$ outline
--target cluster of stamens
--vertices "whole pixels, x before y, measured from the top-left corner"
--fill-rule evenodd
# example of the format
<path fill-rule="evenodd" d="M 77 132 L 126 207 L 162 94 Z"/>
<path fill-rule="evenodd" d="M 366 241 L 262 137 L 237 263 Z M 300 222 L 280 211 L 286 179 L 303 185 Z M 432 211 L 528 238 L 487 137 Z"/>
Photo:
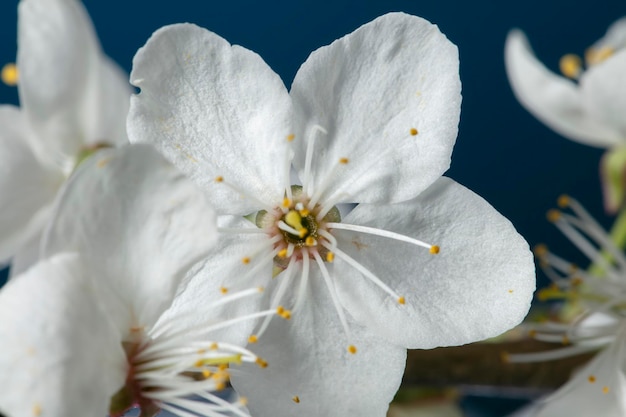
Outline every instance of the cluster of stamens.
<path fill-rule="evenodd" d="M 326 223 L 341 221 L 339 211 L 336 207 L 332 207 L 327 213 L 322 212 L 322 207 L 318 204 L 310 206 L 310 199 L 304 195 L 300 186 L 291 186 L 292 198 L 285 197 L 282 205 L 269 212 L 264 210 L 259 212 L 256 217 L 256 224 L 275 240 L 274 247 L 277 253 L 274 259 L 275 266 L 285 269 L 293 256 L 297 261 L 307 257 L 313 258 L 315 253 L 319 254 L 326 262 L 331 262 L 335 259 L 332 248 L 335 244 L 334 239 L 330 233 Z"/>

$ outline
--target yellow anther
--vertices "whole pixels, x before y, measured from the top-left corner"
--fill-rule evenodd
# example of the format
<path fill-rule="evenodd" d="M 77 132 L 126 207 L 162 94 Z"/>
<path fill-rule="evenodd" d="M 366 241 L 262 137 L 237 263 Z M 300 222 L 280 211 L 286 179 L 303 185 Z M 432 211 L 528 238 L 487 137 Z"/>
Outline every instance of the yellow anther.
<path fill-rule="evenodd" d="M 438 254 L 440 251 L 440 247 L 436 245 L 432 245 L 429 250 L 430 253 L 433 254 Z"/>
<path fill-rule="evenodd" d="M 290 142 L 294 140 L 295 138 L 295 134 L 288 134 L 286 138 L 288 142 Z"/>
<path fill-rule="evenodd" d="M 278 306 L 276 309 L 277 314 L 280 315 L 285 311 L 284 307 L 282 306 Z"/>
<path fill-rule="evenodd" d="M 418 130 L 415 128 L 411 128 L 409 132 L 410 132 L 410 135 L 414 136 L 418 135 Z"/>
<path fill-rule="evenodd" d="M 565 208 L 569 206 L 571 200 L 569 196 L 564 194 L 564 195 L 559 196 L 557 200 L 557 205 L 562 208 Z"/>
<path fill-rule="evenodd" d="M 281 250 L 277 253 L 277 256 L 280 258 L 286 258 L 287 256 L 288 251 L 287 248 L 285 248 Z"/>
<path fill-rule="evenodd" d="M 255 361 L 255 362 L 259 367 L 263 368 L 267 368 L 268 364 L 266 361 L 259 357 L 257 357 Z"/>
<path fill-rule="evenodd" d="M 204 366 L 204 364 L 205 364 L 203 359 L 199 359 L 194 363 L 194 367 L 199 368 Z"/>
<path fill-rule="evenodd" d="M 228 368 L 228 366 L 229 365 L 221 363 L 223 364 L 219 364 L 218 369 L 221 371 L 226 371 Z"/>
<path fill-rule="evenodd" d="M 539 258 L 545 257 L 548 253 L 548 247 L 544 244 L 539 244 L 535 246 L 533 250 L 535 256 Z"/>
<path fill-rule="evenodd" d="M 310 213 L 309 209 L 305 208 L 302 208 L 302 209 L 298 211 L 301 216 L 304 217 L 308 216 Z"/>
<path fill-rule="evenodd" d="M 300 399 L 299 396 L 295 395 L 297 396 L 293 396 L 292 399 L 292 401 L 295 403 L 300 403 Z"/>
<path fill-rule="evenodd" d="M 284 208 L 288 208 L 291 207 L 292 203 L 292 202 L 288 197 L 284 197 L 282 205 Z"/>
<path fill-rule="evenodd" d="M 210 345 L 209 349 L 212 350 L 218 350 L 219 348 L 219 347 L 218 343 L 214 342 Z"/>
<path fill-rule="evenodd" d="M 590 375 L 588 378 L 589 383 L 595 383 L 596 381 L 596 377 L 594 375 Z"/>
<path fill-rule="evenodd" d="M 220 287 L 220 291 L 222 294 L 226 294 L 228 291 L 229 290 L 225 287 Z"/>
<path fill-rule="evenodd" d="M 308 229 L 304 228 L 300 229 L 299 229 L 298 233 L 300 238 L 304 238 L 308 233 L 309 232 Z"/>
<path fill-rule="evenodd" d="M 582 61 L 580 57 L 574 54 L 566 54 L 560 59 L 559 63 L 559 67 L 562 74 L 568 78 L 575 79 L 579 77 L 582 70 Z"/>
<path fill-rule="evenodd" d="M 609 392 L 609 388 L 608 386 L 604 386 L 602 389 L 602 391 L 604 394 L 608 394 Z"/>
<path fill-rule="evenodd" d="M 220 382 L 216 382 L 215 386 L 215 390 L 217 391 L 221 391 L 225 389 L 226 388 L 226 384 L 222 381 L 218 381 Z"/>
<path fill-rule="evenodd" d="M 206 379 L 210 378 L 212 376 L 212 372 L 208 369 L 203 369 L 202 372 L 203 377 Z"/>
<path fill-rule="evenodd" d="M 265 289 L 263 286 L 259 286 L 258 288 L 257 286 L 257 290 L 261 293 L 262 293 L 266 290 Z"/>
<path fill-rule="evenodd" d="M 248 401 L 247 397 L 242 397 L 244 396 L 240 397 L 238 401 L 240 401 L 238 402 L 244 406 L 246 406 L 247 405 L 249 401 Z"/>
<path fill-rule="evenodd" d="M 249 264 L 251 260 L 249 257 L 245 257 L 243 258 L 242 259 L 242 263 L 245 264 Z"/>
<path fill-rule="evenodd" d="M 311 236 L 308 236 L 305 240 L 305 245 L 309 247 L 312 247 L 317 245 L 317 241 Z"/>
<path fill-rule="evenodd" d="M 347 349 L 350 354 L 356 354 L 357 352 L 357 348 L 353 345 L 349 345 Z"/>
<path fill-rule="evenodd" d="M 333 252 L 328 252 L 326 255 L 326 261 L 330 263 L 332 263 L 334 260 L 335 256 Z"/>
<path fill-rule="evenodd" d="M 41 407 L 39 404 L 35 404 L 33 407 L 33 416 L 38 417 L 41 415 L 42 411 Z"/>
<path fill-rule="evenodd" d="M 585 56 L 585 60 L 587 61 L 587 65 L 589 66 L 598 64 L 610 57 L 615 53 L 615 49 L 610 47 L 606 46 L 599 49 L 590 48 L 586 51 Z"/>
<path fill-rule="evenodd" d="M 253 344 L 258 342 L 258 337 L 255 335 L 250 335 L 248 339 L 248 343 L 249 343 Z"/>
<path fill-rule="evenodd" d="M 548 211 L 546 216 L 548 220 L 549 221 L 553 223 L 557 221 L 561 218 L 562 215 L 561 212 L 555 209 L 552 209 Z"/>
<path fill-rule="evenodd" d="M 515 291 L 513 289 L 509 289 L 508 292 L 509 293 L 511 294 Z"/>
<path fill-rule="evenodd" d="M 3 68 L 0 75 L 3 83 L 9 86 L 16 86 L 18 82 L 19 78 L 19 73 L 17 67 L 14 63 L 6 63 Z"/>
<path fill-rule="evenodd" d="M 402 296 L 397 299 L 399 300 L 397 300 L 399 304 L 404 305 L 405 303 L 405 297 Z"/>
<path fill-rule="evenodd" d="M 224 181 L 224 180 L 223 176 L 218 176 L 215 178 L 215 182 L 220 183 Z"/>
<path fill-rule="evenodd" d="M 343 157 L 339 159 L 339 163 L 343 164 L 347 164 L 349 161 L 349 159 L 345 157 Z"/>
<path fill-rule="evenodd" d="M 288 320 L 291 318 L 291 311 L 289 310 L 284 310 L 280 315 L 283 319 Z"/>

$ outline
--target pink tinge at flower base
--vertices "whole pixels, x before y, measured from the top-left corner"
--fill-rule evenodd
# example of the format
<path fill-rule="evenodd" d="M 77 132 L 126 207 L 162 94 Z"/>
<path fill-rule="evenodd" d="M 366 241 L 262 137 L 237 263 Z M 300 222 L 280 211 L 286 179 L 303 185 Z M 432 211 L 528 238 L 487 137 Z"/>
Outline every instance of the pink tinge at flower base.
<path fill-rule="evenodd" d="M 235 290 L 257 284 L 267 287 L 268 299 L 230 305 L 225 314 L 235 314 L 272 307 L 286 320 L 261 320 L 248 339 L 256 351 L 272 364 L 261 374 L 246 366 L 231 379 L 237 391 L 249 398 L 249 409 L 254 416 L 383 415 L 399 384 L 405 364 L 406 348 L 426 348 L 467 343 L 497 335 L 518 323 L 527 312 L 534 287 L 534 268 L 529 248 L 509 222 L 480 197 L 450 179 L 440 177 L 448 167 L 457 132 L 461 101 L 457 50 L 434 25 L 421 18 L 393 12 L 312 53 L 296 75 L 290 92 L 258 55 L 190 23 L 160 28 L 136 55 L 130 80 L 141 92 L 132 98 L 128 124 L 130 142 L 152 142 L 169 160 L 198 183 L 215 204 L 221 233 L 217 246 L 175 302 L 172 312 L 193 312 L 198 304 L 214 297 L 218 287 Z M 357 207 L 342 219 L 336 207 L 340 203 L 358 203 Z M 292 166 L 302 184 L 291 182 Z"/>
<path fill-rule="evenodd" d="M 164 317 L 189 267 L 206 254 L 215 241 L 217 234 L 214 211 L 192 183 L 147 145 L 130 145 L 116 150 L 105 150 L 84 163 L 71 178 L 64 189 L 45 237 L 45 259 L 7 284 L 0 292 L 0 338 L 3 348 L 0 358 L 0 414 L 13 417 L 100 416 L 122 417 L 132 407 L 140 407 L 142 416 L 151 417 L 164 409 L 177 416 L 247 416 L 244 397 L 228 401 L 215 393 L 228 385 L 230 376 L 242 363 L 249 362 L 262 369 L 268 366 L 267 361 L 240 346 L 238 324 L 278 313 L 274 310 L 258 311 L 251 315 L 222 320 L 215 314 L 221 306 L 262 297 L 262 288 L 254 288 L 226 295 L 216 302 L 206 302 L 196 311 L 212 317 L 201 326 L 185 326 L 185 315 Z M 232 331 L 231 338 L 213 337 L 227 334 L 227 329 Z M 92 198 L 84 199 L 85 193 L 91 193 Z"/>
<path fill-rule="evenodd" d="M 127 77 L 119 67 L 103 54 L 90 19 L 81 2 L 77 0 L 22 0 L 18 7 L 18 43 L 16 76 L 20 102 L 20 108 L 9 105 L 0 106 L 0 165 L 5 168 L 0 180 L 0 217 L 0 263 L 12 259 L 11 274 L 18 274 L 38 259 L 41 233 L 49 217 L 52 203 L 61 186 L 79 163 L 100 148 L 128 142 L 125 130 L 125 123 L 131 92 Z"/>
<path fill-rule="evenodd" d="M 626 186 L 626 120 L 623 116 L 626 102 L 626 18 L 621 18 L 612 24 L 603 37 L 586 50 L 584 60 L 573 54 L 564 55 L 559 62 L 563 76 L 554 73 L 544 66 L 535 56 L 524 33 L 519 30 L 512 30 L 506 39 L 505 52 L 506 70 L 511 87 L 516 97 L 526 110 L 560 135 L 583 144 L 608 149 L 600 165 L 606 210 L 615 213 L 624 202 Z"/>

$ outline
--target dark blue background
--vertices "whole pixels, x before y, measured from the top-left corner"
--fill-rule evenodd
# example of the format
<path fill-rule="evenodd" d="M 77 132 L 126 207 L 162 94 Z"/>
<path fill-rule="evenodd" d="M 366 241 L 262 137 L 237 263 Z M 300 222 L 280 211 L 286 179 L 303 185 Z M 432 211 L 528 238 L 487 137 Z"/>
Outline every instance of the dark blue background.
<path fill-rule="evenodd" d="M 503 62 L 503 46 L 507 30 L 517 26 L 526 32 L 537 54 L 550 68 L 556 69 L 559 58 L 570 51 L 581 55 L 587 46 L 603 35 L 608 25 L 626 13 L 626 3 L 616 0 L 574 1 L 527 0 L 514 2 L 498 0 L 458 0 L 404 1 L 400 0 L 272 1 L 246 1 L 216 2 L 192 0 L 165 1 L 159 0 L 86 0 L 105 51 L 129 72 L 134 54 L 156 28 L 169 23 L 192 22 L 216 32 L 231 42 L 257 51 L 289 86 L 299 66 L 312 50 L 329 43 L 387 11 L 402 11 L 424 17 L 436 24 L 460 49 L 463 104 L 459 136 L 448 175 L 481 195 L 512 221 L 531 244 L 546 242 L 568 258 L 576 259 L 578 254 L 545 219 L 545 214 L 560 193 L 568 193 L 578 198 L 604 225 L 610 225 L 612 219 L 604 215 L 598 176 L 598 163 L 603 151 L 575 143 L 558 136 L 538 122 L 517 103 L 506 80 Z M 0 15 L 0 64 L 15 59 L 16 2 L 4 1 Z M 0 102 L 17 103 L 16 89 L 0 85 Z"/>

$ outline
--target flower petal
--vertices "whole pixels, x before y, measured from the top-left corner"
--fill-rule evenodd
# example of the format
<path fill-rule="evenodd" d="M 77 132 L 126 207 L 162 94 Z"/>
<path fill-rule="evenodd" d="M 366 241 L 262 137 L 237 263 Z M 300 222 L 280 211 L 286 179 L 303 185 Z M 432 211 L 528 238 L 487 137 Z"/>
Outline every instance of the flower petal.
<path fill-rule="evenodd" d="M 23 113 L 14 106 L 0 106 L 0 196 L 0 220 L 0 260 L 4 261 L 15 255 L 27 241 L 40 232 L 48 215 L 49 208 L 63 180 L 61 172 L 44 166 L 37 158 L 29 146 L 29 138 L 32 134 L 25 120 Z"/>
<path fill-rule="evenodd" d="M 190 24 L 166 26 L 156 32 L 134 58 L 131 82 L 141 89 L 141 93 L 132 98 L 128 126 L 131 142 L 152 142 L 169 160 L 203 187 L 209 194 L 220 214 L 247 214 L 260 208 L 255 198 L 271 204 L 282 201 L 287 167 L 288 136 L 291 132 L 291 101 L 281 80 L 258 55 L 239 46 L 232 46 L 218 35 Z M 216 177 L 223 177 L 223 183 L 215 183 Z"/>
<path fill-rule="evenodd" d="M 518 30 L 513 30 L 508 35 L 505 47 L 505 61 L 508 78 L 515 95 L 522 105 L 534 116 L 556 132 L 568 138 L 588 145 L 600 147 L 609 147 L 624 141 L 617 128 L 603 123 L 588 112 L 584 102 L 585 98 L 575 83 L 548 70 L 534 55 L 524 34 Z"/>
<path fill-rule="evenodd" d="M 626 379 L 624 372 L 625 339 L 623 330 L 620 337 L 606 349 L 595 356 L 590 362 L 577 372 L 574 377 L 554 394 L 544 400 L 545 404 L 535 415 L 539 417 L 555 417 L 566 416 L 579 417 L 594 415 L 601 415 L 605 417 L 620 417 L 626 415 Z"/>
<path fill-rule="evenodd" d="M 119 306 L 108 302 L 119 326 L 126 330 L 128 325 L 147 326 L 153 325 L 162 313 L 171 303 L 180 282 L 189 268 L 206 254 L 217 238 L 215 214 L 200 190 L 166 161 L 149 145 L 128 146 L 102 151 L 84 162 L 68 182 L 59 200 L 49 229 L 44 237 L 43 255 L 67 251 L 81 251 L 91 271 L 103 280 L 101 291 L 114 293 L 108 296 L 119 299 Z"/>
<path fill-rule="evenodd" d="M 343 157 L 350 161 L 344 172 L 339 172 L 333 182 L 333 193 L 347 193 L 349 202 L 397 202 L 412 198 L 431 184 L 449 167 L 451 151 L 457 136 L 461 99 L 457 48 L 431 23 L 421 18 L 400 13 L 389 13 L 363 26 L 352 33 L 312 53 L 297 73 L 291 91 L 294 104 L 298 138 L 293 142 L 297 148 L 294 164 L 300 172 L 303 183 L 312 182 L 317 189 Z M 317 134 L 314 150 L 312 179 L 304 178 L 306 147 L 314 132 L 315 125 L 322 126 L 329 134 Z"/>
<path fill-rule="evenodd" d="M 74 157 L 83 145 L 106 140 L 118 142 L 117 137 L 109 138 L 109 134 L 117 136 L 123 132 L 130 95 L 130 85 L 124 86 L 117 74 L 112 76 L 113 72 L 119 72 L 100 51 L 100 46 L 90 19 L 81 2 L 74 0 L 27 0 L 19 3 L 18 52 L 17 63 L 20 73 L 19 89 L 22 106 L 42 145 L 52 154 Z"/>
<path fill-rule="evenodd" d="M 118 333 L 107 321 L 98 305 L 98 296 L 87 278 L 80 262 L 76 256 L 71 254 L 60 254 L 35 266 L 27 272 L 8 283 L 0 292 L 0 340 L 3 346 L 0 361 L 0 413 L 9 416 L 104 416 L 107 412 L 111 396 L 125 383 L 126 360 Z"/>
<path fill-rule="evenodd" d="M 242 234 L 222 233 L 219 237 L 217 244 L 203 261 L 201 265 L 194 266 L 195 271 L 188 276 L 188 282 L 174 300 L 171 307 L 159 318 L 161 323 L 176 321 L 181 328 L 203 325 L 209 326 L 221 320 L 234 319 L 260 311 L 270 305 L 267 296 L 270 292 L 262 290 L 271 281 L 273 264 L 270 258 L 266 265 L 251 276 L 247 273 L 261 260 L 253 259 L 248 265 L 242 262 L 243 257 L 251 254 L 268 239 L 264 233 Z M 245 345 L 257 322 L 256 320 L 248 320 L 234 326 L 229 326 L 219 331 L 212 331 L 210 337 L 217 341 Z M 259 230 L 245 219 L 223 216 L 220 219 L 220 227 L 243 228 L 249 227 Z M 253 288 L 259 289 L 259 294 L 252 295 L 240 300 L 216 306 L 216 302 L 221 303 L 223 298 Z"/>
<path fill-rule="evenodd" d="M 415 199 L 401 204 L 380 206 L 358 205 L 344 222 L 388 230 L 441 246 L 440 253 L 434 256 L 428 249 L 391 239 L 359 233 L 336 230 L 338 247 L 381 279 L 400 296 L 405 298 L 405 304 L 386 293 L 336 255 L 335 262 L 335 275 L 339 296 L 343 305 L 358 322 L 370 328 L 391 342 L 410 348 L 430 348 L 449 345 L 459 345 L 495 336 L 516 325 L 523 319 L 529 308 L 535 286 L 534 262 L 527 244 L 508 221 L 479 196 L 444 176 Z"/>
<path fill-rule="evenodd" d="M 622 144 L 626 143 L 626 119 L 623 112 L 626 107 L 626 65 L 626 48 L 613 56 L 587 70 L 580 79 L 580 87 L 583 98 L 583 104 L 587 113 L 602 125 L 610 127 L 619 133 Z"/>
<path fill-rule="evenodd" d="M 336 311 L 320 276 L 311 276 L 306 298 L 298 311 L 294 312 L 290 321 L 275 318 L 259 341 L 248 348 L 268 362 L 267 368 L 259 368 L 254 365 L 244 366 L 231 374 L 234 388 L 249 400 L 248 407 L 252 415 L 259 417 L 274 416 L 316 416 L 343 417 L 347 416 L 382 417 L 400 384 L 406 360 L 406 349 L 390 344 L 352 321 L 350 323 L 353 338 L 349 342 L 336 316 Z M 346 349 L 351 342 L 359 349 L 355 354 L 350 354 Z"/>

